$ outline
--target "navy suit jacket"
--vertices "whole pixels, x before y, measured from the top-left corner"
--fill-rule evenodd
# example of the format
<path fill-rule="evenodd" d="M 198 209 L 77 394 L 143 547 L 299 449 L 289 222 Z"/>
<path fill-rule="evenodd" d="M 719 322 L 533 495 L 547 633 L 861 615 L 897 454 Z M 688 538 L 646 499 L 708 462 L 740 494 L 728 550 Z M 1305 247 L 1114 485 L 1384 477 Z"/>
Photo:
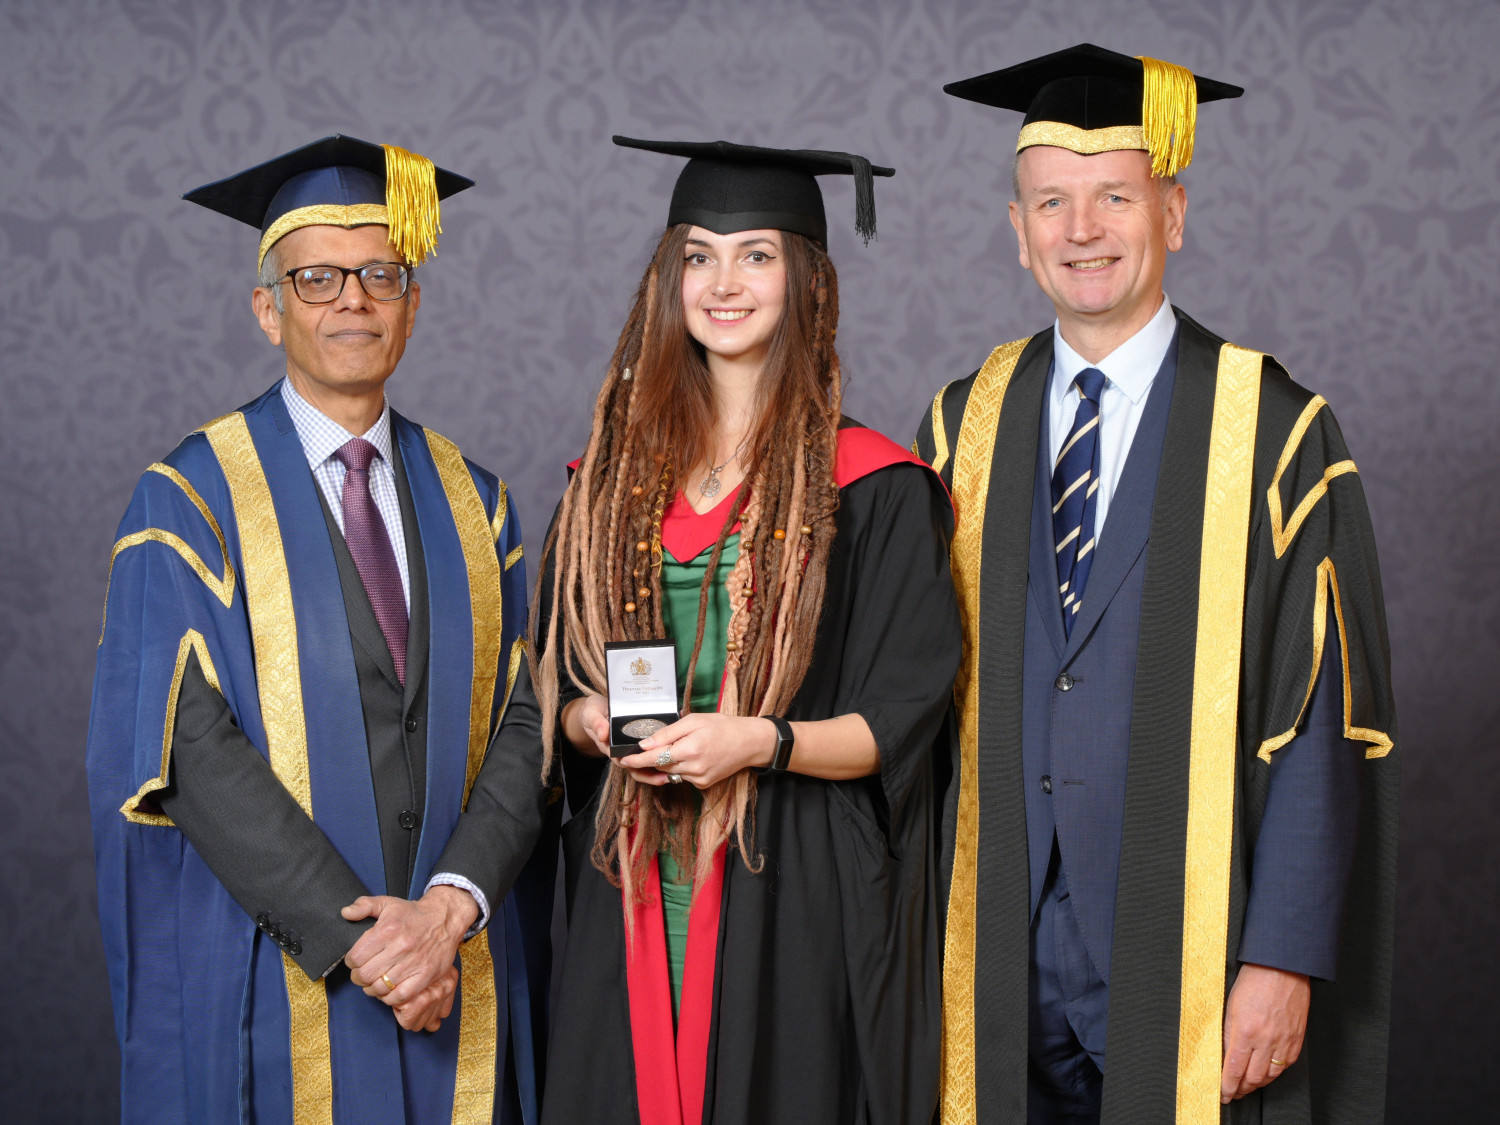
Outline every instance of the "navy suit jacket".
<path fill-rule="evenodd" d="M 1175 378 L 1177 346 L 1174 340 L 1152 387 L 1099 537 L 1096 556 L 1071 635 L 1064 634 L 1053 543 L 1047 413 L 1043 411 L 1034 490 L 1024 658 L 1023 758 L 1032 912 L 1034 916 L 1056 838 L 1084 945 L 1103 981 L 1109 981 L 1128 754 L 1151 752 L 1150 746 L 1130 747 L 1130 729 L 1143 584 L 1149 560 L 1149 533 L 1158 472 Z M 1320 677 L 1301 734 L 1273 755 L 1268 798 L 1252 854 L 1252 880 L 1239 959 L 1331 979 L 1336 971 L 1339 933 L 1355 838 L 1363 746 L 1342 738 L 1342 680 L 1336 628 L 1330 628 Z"/>

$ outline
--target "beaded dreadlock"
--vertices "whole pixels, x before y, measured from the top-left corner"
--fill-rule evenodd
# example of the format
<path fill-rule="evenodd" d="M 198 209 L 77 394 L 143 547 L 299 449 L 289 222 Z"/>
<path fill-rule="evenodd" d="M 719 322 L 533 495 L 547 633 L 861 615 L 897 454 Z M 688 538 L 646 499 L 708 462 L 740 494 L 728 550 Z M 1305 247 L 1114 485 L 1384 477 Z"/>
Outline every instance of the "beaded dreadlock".
<path fill-rule="evenodd" d="M 711 377 L 701 350 L 686 331 L 680 293 L 688 224 L 666 230 L 644 275 L 597 400 L 587 450 L 564 495 L 540 568 L 545 578 L 551 565 L 551 586 L 535 599 L 530 650 L 542 717 L 546 776 L 551 770 L 563 674 L 582 690 L 605 694 L 604 642 L 665 638 L 661 604 L 661 520 L 682 468 L 698 464 L 708 452 L 714 421 Z M 841 395 L 840 367 L 834 344 L 838 318 L 837 273 L 822 246 L 800 234 L 782 232 L 788 296 L 763 369 L 744 478 L 708 560 L 682 702 L 690 710 L 693 678 L 704 641 L 707 608 L 727 537 L 737 520 L 741 525 L 740 555 L 725 580 L 731 608 L 721 713 L 742 715 L 780 714 L 790 705 L 807 672 L 822 607 L 838 497 L 834 474 Z M 757 777 L 746 769 L 704 791 L 701 812 L 681 787 L 638 785 L 622 767 L 612 766 L 598 806 L 593 861 L 634 902 L 652 856 L 665 845 L 684 867 L 694 852 L 694 887 L 703 885 L 718 845 L 730 840 L 750 871 L 760 869 L 752 838 Z M 542 620 L 543 593 L 554 609 Z"/>

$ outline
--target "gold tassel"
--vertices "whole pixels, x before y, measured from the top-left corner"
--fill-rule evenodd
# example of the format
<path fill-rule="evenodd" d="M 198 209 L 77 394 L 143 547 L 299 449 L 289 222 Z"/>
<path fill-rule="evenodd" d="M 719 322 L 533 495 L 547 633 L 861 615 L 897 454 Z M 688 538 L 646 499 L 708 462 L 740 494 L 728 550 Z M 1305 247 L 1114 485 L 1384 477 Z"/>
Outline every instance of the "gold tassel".
<path fill-rule="evenodd" d="M 386 156 L 386 200 L 391 244 L 414 268 L 436 252 L 437 236 L 441 231 L 434 163 L 425 157 L 392 145 L 383 145 Z"/>
<path fill-rule="evenodd" d="M 1147 149 L 1152 159 L 1152 175 L 1163 178 L 1173 176 L 1189 165 L 1193 154 L 1197 106 L 1196 81 L 1191 71 L 1181 66 L 1145 56 L 1139 56 L 1143 69 L 1142 120 Z"/>

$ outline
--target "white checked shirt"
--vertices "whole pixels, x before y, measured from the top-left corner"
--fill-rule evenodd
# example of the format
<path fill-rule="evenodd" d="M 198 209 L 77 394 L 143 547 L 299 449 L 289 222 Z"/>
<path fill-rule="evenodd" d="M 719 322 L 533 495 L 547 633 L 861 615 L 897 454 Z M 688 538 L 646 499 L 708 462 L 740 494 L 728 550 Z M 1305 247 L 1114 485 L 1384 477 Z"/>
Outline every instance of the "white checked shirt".
<path fill-rule="evenodd" d="M 410 614 L 410 579 L 404 532 L 392 461 L 392 438 L 389 405 L 385 404 L 375 424 L 362 436 L 353 434 L 318 410 L 299 395 L 289 379 L 283 378 L 281 392 L 311 469 L 340 529 L 344 531 L 342 493 L 347 468 L 335 455 L 336 451 L 357 435 L 374 444 L 379 455 L 369 467 L 370 493 L 385 525 L 400 574 L 407 609 Z"/>
<path fill-rule="evenodd" d="M 403 525 L 392 460 L 392 439 L 389 404 L 385 404 L 375 424 L 364 435 L 354 435 L 319 411 L 299 395 L 289 379 L 283 378 L 281 392 L 311 469 L 340 529 L 344 531 L 342 492 L 347 469 L 334 453 L 355 436 L 360 436 L 375 446 L 379 456 L 370 463 L 369 474 L 371 495 L 386 527 L 400 573 L 407 609 L 410 614 L 410 580 Z M 468 891 L 474 898 L 479 909 L 479 918 L 466 936 L 471 938 L 488 924 L 490 913 L 487 895 L 468 879 L 454 873 L 438 872 L 427 885 L 452 885 Z"/>
<path fill-rule="evenodd" d="M 1055 466 L 1059 452 L 1073 424 L 1080 398 L 1072 383 L 1080 372 L 1091 367 L 1102 371 L 1106 377 L 1100 405 L 1099 487 L 1097 492 L 1094 527 L 1096 538 L 1103 528 L 1109 504 L 1118 483 L 1154 380 L 1169 350 L 1177 324 L 1170 301 L 1164 294 L 1161 306 L 1145 327 L 1098 363 L 1089 363 L 1064 340 L 1059 325 L 1054 327 L 1054 363 L 1048 399 L 1051 461 Z"/>

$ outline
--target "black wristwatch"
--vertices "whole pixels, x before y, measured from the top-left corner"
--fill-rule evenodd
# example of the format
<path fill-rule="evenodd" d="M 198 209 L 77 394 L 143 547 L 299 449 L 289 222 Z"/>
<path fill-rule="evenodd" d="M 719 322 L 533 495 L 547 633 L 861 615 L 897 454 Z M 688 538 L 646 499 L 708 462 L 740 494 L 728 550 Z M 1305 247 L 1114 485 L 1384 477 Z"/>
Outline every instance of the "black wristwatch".
<path fill-rule="evenodd" d="M 789 722 L 780 716 L 769 715 L 763 716 L 773 723 L 777 731 L 777 744 L 771 763 L 762 769 L 761 773 L 778 772 L 785 772 L 788 768 L 795 741 L 795 737 Z"/>

